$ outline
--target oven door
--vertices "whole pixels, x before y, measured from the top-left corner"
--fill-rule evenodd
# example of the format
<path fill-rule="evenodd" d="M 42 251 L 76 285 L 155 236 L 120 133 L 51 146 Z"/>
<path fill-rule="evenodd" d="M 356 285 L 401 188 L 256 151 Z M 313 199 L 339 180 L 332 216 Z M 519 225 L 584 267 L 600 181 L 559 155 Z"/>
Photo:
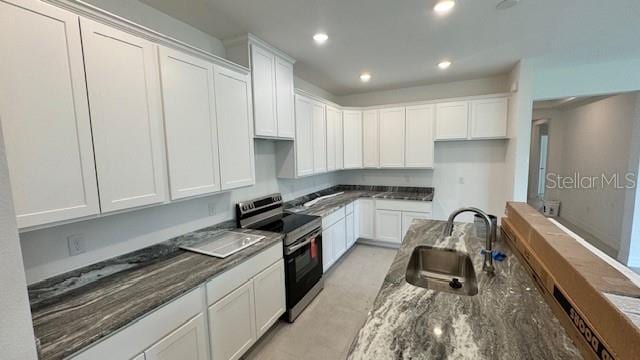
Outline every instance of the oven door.
<path fill-rule="evenodd" d="M 322 256 L 322 236 L 321 229 L 316 229 L 284 249 L 286 266 L 285 278 L 286 280 L 286 300 L 288 309 L 293 308 L 321 278 L 323 273 Z"/>

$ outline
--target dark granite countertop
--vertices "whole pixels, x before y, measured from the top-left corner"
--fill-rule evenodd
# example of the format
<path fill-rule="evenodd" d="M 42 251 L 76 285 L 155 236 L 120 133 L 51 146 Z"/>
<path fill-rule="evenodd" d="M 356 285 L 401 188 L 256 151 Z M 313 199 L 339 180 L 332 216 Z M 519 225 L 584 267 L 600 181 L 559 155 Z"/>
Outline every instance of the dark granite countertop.
<path fill-rule="evenodd" d="M 196 243 L 222 231 L 235 228 L 232 221 L 219 225 L 199 230 L 144 249 L 58 276 L 30 286 L 29 291 L 35 335 L 41 341 L 41 360 L 63 359 L 106 337 L 146 314 L 197 287 L 216 275 L 235 266 L 283 239 L 281 235 L 276 233 L 237 229 L 233 230 L 266 236 L 260 242 L 226 258 L 222 259 L 180 250 L 178 246 Z"/>
<path fill-rule="evenodd" d="M 497 241 L 496 248 L 508 255 L 504 262 L 495 262 L 496 274 L 493 278 L 482 271 L 482 256 L 480 252 L 485 240 L 475 237 L 472 224 L 457 224 L 453 236 L 445 238 L 441 236 L 446 222 L 430 220 L 418 220 L 413 223 L 391 266 L 367 319 L 352 345 L 348 359 L 503 359 L 507 360 L 528 359 L 581 359 L 582 357 L 518 260 L 504 241 Z M 468 253 L 472 259 L 477 277 L 479 293 L 475 296 L 470 297 L 424 289 L 407 283 L 405 279 L 405 272 L 412 250 L 416 245 L 426 245 L 442 248 L 449 248 Z"/>
<path fill-rule="evenodd" d="M 379 199 L 422 201 L 429 202 L 433 201 L 434 193 L 434 189 L 429 187 L 401 187 L 379 186 L 343 185 L 339 185 L 330 188 L 315 192 L 288 202 L 284 205 L 288 210 L 311 215 L 321 216 L 325 216 L 343 207 L 357 199 L 365 197 Z M 302 207 L 303 204 L 318 197 L 328 195 L 335 194 L 340 192 L 344 193 L 324 200 L 306 208 Z"/>

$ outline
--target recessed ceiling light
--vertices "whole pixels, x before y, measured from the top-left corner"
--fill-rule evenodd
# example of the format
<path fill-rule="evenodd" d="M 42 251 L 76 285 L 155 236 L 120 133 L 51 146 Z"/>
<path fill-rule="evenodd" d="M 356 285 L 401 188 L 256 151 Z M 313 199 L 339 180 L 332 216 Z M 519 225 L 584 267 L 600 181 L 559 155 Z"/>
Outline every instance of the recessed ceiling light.
<path fill-rule="evenodd" d="M 445 69 L 449 68 L 451 65 L 452 64 L 451 61 L 445 60 L 446 61 L 441 61 L 438 65 L 439 68 L 444 70 Z"/>
<path fill-rule="evenodd" d="M 371 75 L 368 73 L 364 73 L 360 75 L 360 80 L 363 82 L 369 82 L 371 78 Z"/>
<path fill-rule="evenodd" d="M 328 35 L 324 33 L 318 33 L 313 36 L 314 41 L 318 44 L 324 44 L 328 39 Z"/>
<path fill-rule="evenodd" d="M 453 0 L 441 0 L 436 3 L 434 7 L 434 11 L 440 14 L 443 14 L 448 12 L 452 10 L 455 5 L 455 1 Z"/>
<path fill-rule="evenodd" d="M 504 1 L 500 1 L 497 5 L 496 8 L 500 10 L 504 10 L 512 7 L 518 4 L 519 0 L 502 0 Z"/>

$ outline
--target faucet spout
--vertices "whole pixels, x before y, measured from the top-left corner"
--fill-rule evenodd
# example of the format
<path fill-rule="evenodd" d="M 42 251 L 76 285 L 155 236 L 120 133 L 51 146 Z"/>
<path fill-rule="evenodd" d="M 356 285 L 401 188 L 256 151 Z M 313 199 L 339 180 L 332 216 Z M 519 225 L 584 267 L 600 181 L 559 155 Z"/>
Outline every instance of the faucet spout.
<path fill-rule="evenodd" d="M 456 210 L 450 214 L 444 230 L 444 236 L 451 236 L 453 229 L 455 218 L 462 213 L 467 212 L 472 212 L 481 216 L 486 225 L 487 230 L 486 235 L 486 242 L 484 252 L 483 270 L 493 275 L 495 269 L 493 263 L 492 250 L 493 244 L 496 239 L 496 234 L 497 230 L 496 225 L 486 213 L 480 209 L 473 207 L 465 207 Z"/>

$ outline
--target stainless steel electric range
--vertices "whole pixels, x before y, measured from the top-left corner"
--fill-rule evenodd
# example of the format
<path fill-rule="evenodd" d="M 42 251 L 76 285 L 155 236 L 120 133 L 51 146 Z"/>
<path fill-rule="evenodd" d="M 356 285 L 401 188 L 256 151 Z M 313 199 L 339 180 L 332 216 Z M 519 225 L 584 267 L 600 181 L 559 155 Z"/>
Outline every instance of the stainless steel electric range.
<path fill-rule="evenodd" d="M 273 194 L 260 198 L 236 204 L 237 225 L 241 228 L 255 229 L 280 233 L 284 234 L 284 252 L 287 312 L 285 318 L 292 323 L 304 309 L 323 288 L 322 235 L 322 217 L 284 212 L 281 194 Z"/>

